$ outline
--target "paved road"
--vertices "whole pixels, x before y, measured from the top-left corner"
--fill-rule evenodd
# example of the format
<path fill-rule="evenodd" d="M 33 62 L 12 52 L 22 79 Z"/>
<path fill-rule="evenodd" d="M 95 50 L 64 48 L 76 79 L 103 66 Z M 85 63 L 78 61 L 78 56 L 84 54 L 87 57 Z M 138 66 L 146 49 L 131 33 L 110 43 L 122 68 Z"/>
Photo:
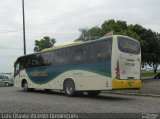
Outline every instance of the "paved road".
<path fill-rule="evenodd" d="M 111 113 L 109 112 L 118 113 L 125 113 L 123 112 L 132 113 L 142 113 L 147 112 L 152 113 L 150 112 L 156 113 L 160 112 L 160 99 L 155 97 L 146 97 L 121 95 L 113 94 L 100 94 L 100 96 L 94 97 L 83 96 L 81 97 L 67 97 L 62 93 L 45 93 L 44 91 L 28 92 L 27 93 L 22 91 L 21 89 L 13 87 L 0 87 L 0 112 L 3 113 L 27 113 L 25 112 L 32 113 L 70 113 L 68 112 L 75 113 L 105 113 Z"/>

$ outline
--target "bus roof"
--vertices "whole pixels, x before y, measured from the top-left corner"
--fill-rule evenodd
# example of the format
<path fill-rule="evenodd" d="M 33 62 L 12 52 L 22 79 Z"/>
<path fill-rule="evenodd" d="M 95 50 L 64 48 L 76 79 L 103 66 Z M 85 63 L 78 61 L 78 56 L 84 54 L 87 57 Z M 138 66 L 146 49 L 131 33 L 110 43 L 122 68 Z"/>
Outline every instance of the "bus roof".
<path fill-rule="evenodd" d="M 54 46 L 50 48 L 43 49 L 41 52 L 50 51 L 56 49 L 58 49 L 71 46 L 79 44 L 82 44 L 82 42 L 74 42 L 72 43 L 58 46 Z"/>
<path fill-rule="evenodd" d="M 68 47 L 73 46 L 84 44 L 85 44 L 92 42 L 96 42 L 100 40 L 104 40 L 105 38 L 109 38 L 113 36 L 109 36 L 107 37 L 103 37 L 98 39 L 82 42 L 84 41 L 80 42 L 82 41 L 78 42 L 80 41 L 76 42 L 74 42 L 72 43 L 59 46 L 55 46 L 50 48 L 43 49 L 41 52 L 51 51 L 54 50 Z"/>

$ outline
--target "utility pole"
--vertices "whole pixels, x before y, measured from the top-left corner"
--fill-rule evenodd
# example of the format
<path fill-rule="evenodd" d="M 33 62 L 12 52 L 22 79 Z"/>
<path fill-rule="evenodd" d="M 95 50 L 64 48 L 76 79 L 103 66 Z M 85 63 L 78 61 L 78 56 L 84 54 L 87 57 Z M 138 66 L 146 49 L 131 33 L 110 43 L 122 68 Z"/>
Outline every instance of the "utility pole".
<path fill-rule="evenodd" d="M 23 19 L 23 36 L 24 50 L 24 55 L 26 55 L 26 42 L 25 29 L 25 17 L 24 4 L 24 0 L 22 0 L 22 5 Z"/>

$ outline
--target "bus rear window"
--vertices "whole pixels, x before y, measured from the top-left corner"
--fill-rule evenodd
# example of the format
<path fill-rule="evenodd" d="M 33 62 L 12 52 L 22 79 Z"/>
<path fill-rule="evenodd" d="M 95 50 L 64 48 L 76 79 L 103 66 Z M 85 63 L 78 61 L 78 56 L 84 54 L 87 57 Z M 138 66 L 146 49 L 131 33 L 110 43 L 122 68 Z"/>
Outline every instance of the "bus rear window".
<path fill-rule="evenodd" d="M 137 42 L 131 39 L 123 37 L 118 37 L 118 44 L 119 50 L 125 53 L 135 54 L 139 54 L 140 52 L 140 44 Z"/>

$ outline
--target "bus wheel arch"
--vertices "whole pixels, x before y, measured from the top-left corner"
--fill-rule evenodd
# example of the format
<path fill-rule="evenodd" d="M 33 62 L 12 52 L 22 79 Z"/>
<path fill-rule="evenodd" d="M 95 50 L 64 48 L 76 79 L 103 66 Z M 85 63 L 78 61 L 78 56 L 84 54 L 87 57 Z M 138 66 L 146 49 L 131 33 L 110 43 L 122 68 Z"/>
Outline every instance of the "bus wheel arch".
<path fill-rule="evenodd" d="M 68 78 L 64 80 L 63 85 L 63 90 L 64 90 L 66 95 L 70 97 L 75 96 L 76 91 L 75 90 L 75 83 L 73 79 L 72 78 Z"/>

